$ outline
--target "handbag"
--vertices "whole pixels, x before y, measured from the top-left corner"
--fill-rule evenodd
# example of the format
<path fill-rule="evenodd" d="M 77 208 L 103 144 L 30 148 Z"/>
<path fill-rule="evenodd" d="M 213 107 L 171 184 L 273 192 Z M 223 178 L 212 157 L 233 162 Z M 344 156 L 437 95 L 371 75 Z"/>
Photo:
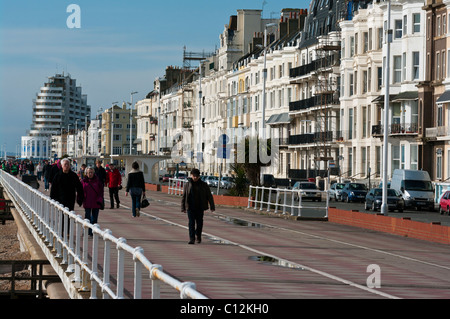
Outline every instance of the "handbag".
<path fill-rule="evenodd" d="M 141 202 L 141 208 L 144 208 L 149 206 L 149 201 L 145 198 L 147 197 L 143 197 L 142 201 Z"/>

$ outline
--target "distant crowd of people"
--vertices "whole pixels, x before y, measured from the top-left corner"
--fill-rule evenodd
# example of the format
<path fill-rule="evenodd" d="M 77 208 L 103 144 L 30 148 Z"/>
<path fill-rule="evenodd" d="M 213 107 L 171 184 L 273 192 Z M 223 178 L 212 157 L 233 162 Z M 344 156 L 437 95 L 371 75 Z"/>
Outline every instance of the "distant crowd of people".
<path fill-rule="evenodd" d="M 119 208 L 120 204 L 119 191 L 122 187 L 122 173 L 111 163 L 104 168 L 101 160 L 97 160 L 95 167 L 87 166 L 83 163 L 76 173 L 72 168 L 71 162 L 67 157 L 53 162 L 46 160 L 34 164 L 31 160 L 13 161 L 0 161 L 0 168 L 14 176 L 19 177 L 26 175 L 36 175 L 39 181 L 44 180 L 44 192 L 50 191 L 50 197 L 71 211 L 73 211 L 76 203 L 85 210 L 85 218 L 90 220 L 91 224 L 97 224 L 100 210 L 104 209 L 105 205 L 104 194 L 104 187 L 109 189 L 110 209 Z M 189 244 L 200 243 L 202 233 L 204 212 L 209 207 L 211 211 L 215 210 L 214 201 L 208 185 L 200 179 L 200 173 L 198 169 L 193 169 L 189 181 L 185 183 L 181 205 L 181 211 L 188 215 Z M 132 217 L 140 217 L 141 200 L 145 195 L 145 186 L 144 175 L 137 162 L 132 162 L 132 170 L 128 173 L 125 196 L 130 195 L 132 202 Z M 89 229 L 90 236 L 93 230 Z"/>

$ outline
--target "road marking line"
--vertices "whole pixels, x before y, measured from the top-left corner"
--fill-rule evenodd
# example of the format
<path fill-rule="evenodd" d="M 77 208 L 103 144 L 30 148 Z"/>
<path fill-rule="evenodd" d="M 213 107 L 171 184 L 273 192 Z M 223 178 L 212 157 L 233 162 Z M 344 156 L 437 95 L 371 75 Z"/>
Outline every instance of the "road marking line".
<path fill-rule="evenodd" d="M 204 232 L 205 235 L 227 242 L 231 244 L 256 253 L 274 258 L 287 262 L 315 273 L 328 278 L 342 283 L 346 285 L 364 290 L 387 298 L 394 299 L 399 299 L 401 298 L 361 285 L 353 282 L 333 275 L 322 271 L 287 260 L 276 256 L 259 251 L 245 245 L 239 244 L 217 236 Z M 141 211 L 140 213 L 142 214 L 173 225 L 187 229 L 188 227 L 150 214 Z M 132 209 L 125 205 L 121 205 L 121 207 Z"/>

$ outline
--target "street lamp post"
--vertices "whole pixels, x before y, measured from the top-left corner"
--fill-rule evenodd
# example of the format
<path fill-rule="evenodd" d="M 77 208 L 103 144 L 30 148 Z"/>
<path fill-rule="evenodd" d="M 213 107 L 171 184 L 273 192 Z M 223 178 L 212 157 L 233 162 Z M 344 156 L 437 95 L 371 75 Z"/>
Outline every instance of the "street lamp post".
<path fill-rule="evenodd" d="M 114 105 L 118 103 L 119 102 L 114 102 L 112 103 L 111 112 L 111 143 L 110 150 L 111 164 L 113 161 L 113 134 L 114 122 L 113 124 L 114 116 Z"/>
<path fill-rule="evenodd" d="M 388 139 L 389 105 L 389 88 L 390 56 L 390 44 L 392 41 L 392 30 L 390 29 L 391 1 L 389 0 L 388 5 L 387 30 L 385 31 L 386 55 L 386 63 L 384 72 L 385 80 L 384 110 L 384 128 L 383 161 L 382 198 L 381 213 L 383 215 L 387 215 L 388 208 L 387 201 L 387 196 L 388 160 Z"/>
<path fill-rule="evenodd" d="M 263 74 L 262 105 L 262 136 L 264 141 L 265 139 L 265 118 L 266 98 L 266 94 L 265 89 L 266 91 L 267 70 L 266 64 L 267 46 L 267 29 L 270 27 L 278 26 L 277 25 L 276 23 L 270 23 L 265 25 L 264 34 L 264 57 Z"/>
<path fill-rule="evenodd" d="M 158 109 L 157 128 L 157 150 L 156 154 L 159 155 L 161 154 L 160 149 L 160 142 L 161 144 L 160 138 L 160 134 L 161 116 L 161 89 L 159 86 L 158 95 Z"/>
<path fill-rule="evenodd" d="M 72 124 L 68 124 L 67 134 L 66 141 L 66 151 L 68 155 L 69 152 L 69 138 L 70 126 L 72 126 Z"/>
<path fill-rule="evenodd" d="M 131 97 L 130 114 L 130 147 L 129 154 L 132 155 L 132 119 L 133 101 L 133 95 L 139 93 L 137 92 L 131 92 Z"/>
<path fill-rule="evenodd" d="M 77 136 L 77 130 L 78 132 L 77 124 L 79 120 L 80 119 L 76 119 L 75 123 L 75 127 L 74 142 L 74 158 L 78 157 L 77 156 L 77 148 L 76 146 L 77 142 L 76 144 Z"/>
<path fill-rule="evenodd" d="M 197 160 L 199 170 L 200 168 L 200 164 L 202 160 L 202 153 L 201 155 L 202 149 L 202 139 L 201 135 L 202 129 L 201 106 L 202 102 L 202 89 L 201 85 L 202 77 L 202 61 L 200 61 L 199 64 L 199 94 L 198 115 L 198 143 Z"/>

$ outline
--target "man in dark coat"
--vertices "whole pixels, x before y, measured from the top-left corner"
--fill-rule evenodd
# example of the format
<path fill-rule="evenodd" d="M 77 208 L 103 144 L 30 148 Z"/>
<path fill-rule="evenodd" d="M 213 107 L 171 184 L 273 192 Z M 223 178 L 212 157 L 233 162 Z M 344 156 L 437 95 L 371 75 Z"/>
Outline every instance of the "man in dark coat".
<path fill-rule="evenodd" d="M 48 176 L 48 182 L 51 184 L 53 181 L 53 179 L 57 173 L 61 170 L 61 160 L 58 160 L 50 166 Z"/>
<path fill-rule="evenodd" d="M 57 172 L 53 178 L 52 184 L 51 186 L 50 197 L 69 209 L 69 211 L 74 210 L 75 204 L 75 200 L 81 206 L 83 202 L 84 198 L 84 193 L 82 185 L 76 173 L 71 170 L 70 163 L 69 159 L 62 159 L 61 162 L 62 169 Z"/>
<path fill-rule="evenodd" d="M 49 189 L 49 182 L 51 169 L 51 165 L 48 160 L 45 160 L 44 163 L 43 172 L 45 188 L 45 191 L 48 191 Z"/>
<path fill-rule="evenodd" d="M 214 201 L 208 184 L 200 179 L 200 171 L 194 168 L 191 172 L 191 177 L 187 183 L 185 183 L 183 193 L 181 205 L 182 205 L 182 212 L 187 213 L 189 222 L 189 235 L 190 239 L 189 244 L 194 244 L 195 238 L 197 236 L 197 243 L 201 243 L 201 237 L 203 226 L 203 221 L 204 211 L 208 209 L 208 204 L 209 204 L 211 212 L 215 211 Z"/>
<path fill-rule="evenodd" d="M 102 167 L 102 162 L 101 160 L 97 160 L 96 162 L 96 166 L 94 170 L 95 170 L 95 175 L 99 178 L 103 185 L 107 184 L 106 183 L 106 172 L 105 168 Z"/>

